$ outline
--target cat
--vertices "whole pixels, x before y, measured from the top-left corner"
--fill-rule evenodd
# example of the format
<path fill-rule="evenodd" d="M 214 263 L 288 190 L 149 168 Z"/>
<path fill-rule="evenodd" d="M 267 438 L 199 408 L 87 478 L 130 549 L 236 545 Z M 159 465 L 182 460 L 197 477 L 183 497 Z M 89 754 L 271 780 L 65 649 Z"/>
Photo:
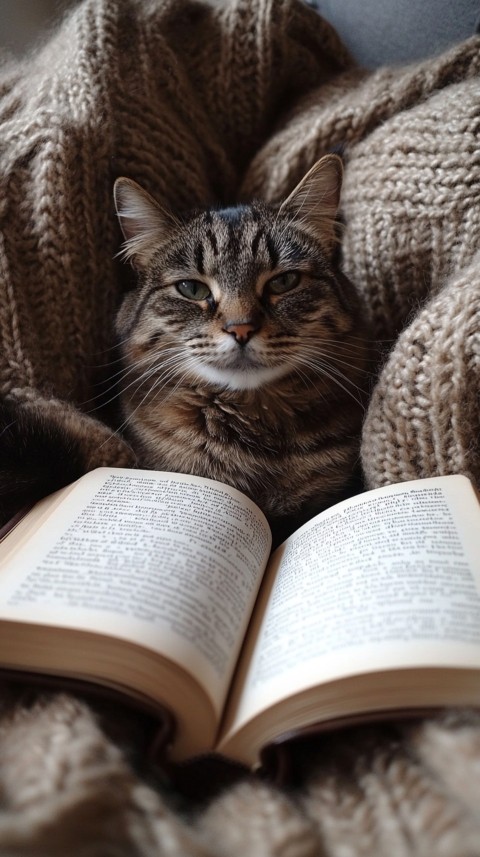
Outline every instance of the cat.
<path fill-rule="evenodd" d="M 125 176 L 117 179 L 114 188 L 115 205 L 124 238 L 123 255 L 135 268 L 137 286 L 124 297 L 115 324 L 124 366 L 121 400 L 127 435 L 144 467 L 207 476 L 240 489 L 259 505 L 270 521 L 311 515 L 340 497 L 355 470 L 364 405 L 363 385 L 369 357 L 368 329 L 361 301 L 352 284 L 334 263 L 338 209 L 343 172 L 342 160 L 329 154 L 315 164 L 281 205 L 274 206 L 258 201 L 227 207 L 212 207 L 193 212 L 181 218 L 162 208 L 143 188 Z"/>

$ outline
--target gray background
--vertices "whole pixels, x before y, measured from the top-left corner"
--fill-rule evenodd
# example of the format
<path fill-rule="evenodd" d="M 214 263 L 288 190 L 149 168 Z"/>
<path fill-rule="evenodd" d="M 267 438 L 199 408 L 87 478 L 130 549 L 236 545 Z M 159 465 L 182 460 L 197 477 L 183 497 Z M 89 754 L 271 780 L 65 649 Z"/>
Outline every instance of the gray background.
<path fill-rule="evenodd" d="M 5 50 L 17 56 L 21 55 L 47 33 L 49 28 L 61 17 L 63 13 L 73 2 L 66 0 L 0 0 L 0 49 Z"/>
<path fill-rule="evenodd" d="M 400 63 L 432 55 L 469 36 L 479 29 L 480 11 L 480 0 L 305 0 L 332 22 L 356 59 L 368 67 L 373 67 L 386 63 Z M 5 49 L 18 56 L 47 35 L 48 31 L 70 6 L 79 0 L 0 0 L 0 50 Z"/>
<path fill-rule="evenodd" d="M 357 61 L 368 67 L 375 67 L 380 65 L 405 63 L 438 54 L 450 46 L 465 39 L 478 32 L 480 19 L 480 0 L 312 0 L 311 4 L 332 23 Z"/>

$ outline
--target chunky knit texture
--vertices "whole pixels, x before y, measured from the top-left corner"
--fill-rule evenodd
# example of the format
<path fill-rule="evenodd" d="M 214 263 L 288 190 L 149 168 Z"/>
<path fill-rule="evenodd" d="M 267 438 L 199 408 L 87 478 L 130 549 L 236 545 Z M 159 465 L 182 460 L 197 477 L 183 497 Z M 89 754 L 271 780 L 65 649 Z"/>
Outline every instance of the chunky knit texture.
<path fill-rule="evenodd" d="M 480 168 L 480 39 L 472 39 L 439 57 L 404 69 L 382 69 L 369 75 L 355 67 L 330 27 L 298 0 L 84 0 L 36 55 L 0 69 L 0 393 L 36 408 L 85 443 L 85 467 L 133 462 L 131 451 L 97 416 L 98 383 L 115 370 L 108 367 L 112 322 L 128 273 L 114 259 L 121 241 L 111 202 L 112 183 L 117 175 L 131 176 L 172 209 L 255 196 L 279 201 L 322 153 L 343 148 L 346 162 L 342 264 L 365 297 L 386 361 L 373 390 L 363 436 L 363 463 L 371 486 L 435 473 L 466 472 L 480 484 L 478 395 L 480 387 Z M 298 777 L 289 794 L 247 776 L 197 813 L 178 805 L 157 786 L 143 784 L 130 764 L 136 736 L 114 743 L 88 706 L 67 695 L 40 698 L 32 707 L 5 688 L 0 715 L 0 855 L 167 855 L 171 857 L 280 857 L 414 855 L 445 857 L 469 857 L 480 852 L 480 721 L 477 715 L 455 713 L 405 726 L 373 727 L 327 736 L 295 754 Z"/>

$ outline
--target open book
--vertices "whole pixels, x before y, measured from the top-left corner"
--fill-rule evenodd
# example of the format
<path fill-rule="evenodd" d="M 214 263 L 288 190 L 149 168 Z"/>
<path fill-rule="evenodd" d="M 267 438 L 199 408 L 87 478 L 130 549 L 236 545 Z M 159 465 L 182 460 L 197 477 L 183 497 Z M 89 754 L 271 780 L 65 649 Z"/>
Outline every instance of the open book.
<path fill-rule="evenodd" d="M 270 556 L 271 538 L 267 521 L 254 503 L 234 489 L 206 479 L 169 473 L 101 468 L 37 504 L 0 545 L 0 667 L 82 679 L 116 688 L 171 712 L 176 724 L 170 755 L 174 761 L 213 750 L 253 766 L 262 748 L 283 734 L 345 718 L 414 707 L 480 703 L 480 506 L 469 480 L 457 475 L 406 483 L 367 492 L 329 508 L 296 531 Z"/>

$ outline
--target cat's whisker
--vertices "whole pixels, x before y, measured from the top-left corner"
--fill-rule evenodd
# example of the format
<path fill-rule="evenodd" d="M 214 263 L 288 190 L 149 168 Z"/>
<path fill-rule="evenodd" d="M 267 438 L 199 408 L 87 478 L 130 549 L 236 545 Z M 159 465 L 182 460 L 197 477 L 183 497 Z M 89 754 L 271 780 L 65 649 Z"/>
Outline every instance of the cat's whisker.
<path fill-rule="evenodd" d="M 123 358 L 119 356 L 119 358 L 102 363 L 89 363 L 85 366 L 90 369 L 104 369 L 107 367 L 113 366 L 118 363 L 122 362 Z"/>
<path fill-rule="evenodd" d="M 92 402 L 103 398 L 123 380 L 130 373 L 135 372 L 143 365 L 149 366 L 154 363 L 157 355 L 147 354 L 143 357 L 137 359 L 135 363 L 128 367 L 125 365 L 125 357 L 118 358 L 120 360 L 111 362 L 122 362 L 123 364 L 119 370 L 113 373 L 100 382 L 95 385 L 104 387 L 100 393 L 82 402 L 80 406 L 85 406 Z M 178 351 L 178 347 L 173 347 L 165 351 Z M 110 382 L 114 382 L 107 387 L 103 386 Z"/>
<path fill-rule="evenodd" d="M 323 351 L 305 342 L 302 347 L 302 352 L 313 358 L 318 356 L 322 360 L 331 361 L 336 364 L 341 365 L 353 370 L 358 373 L 365 375 L 370 375 L 368 368 L 359 367 L 356 363 L 351 362 L 327 351 Z"/>
<path fill-rule="evenodd" d="M 116 338 L 114 342 L 109 346 L 108 346 L 98 353 L 100 354 L 115 350 L 119 347 L 129 342 L 129 337 L 128 335 L 121 339 Z"/>
<path fill-rule="evenodd" d="M 327 355 L 323 356 L 317 352 L 314 358 L 310 357 L 313 366 L 316 363 L 324 371 L 328 368 L 333 374 L 337 375 L 360 391 L 361 393 L 365 394 L 365 391 L 342 371 L 339 367 L 332 365 L 332 358 Z M 346 365 L 350 368 L 350 364 L 346 364 Z"/>
<path fill-rule="evenodd" d="M 356 397 L 351 389 L 346 386 L 347 383 L 361 394 L 366 394 L 361 388 L 339 370 L 335 370 L 335 368 L 318 360 L 314 361 L 304 358 L 300 358 L 301 365 L 305 366 L 322 376 L 328 378 L 337 385 L 361 407 L 364 407 L 362 400 Z"/>
<path fill-rule="evenodd" d="M 194 370 L 196 365 L 194 360 L 190 360 L 192 361 L 187 361 L 186 369 L 182 376 L 180 376 L 177 382 L 173 388 L 169 392 L 165 397 L 164 402 L 168 401 L 177 391 L 182 385 L 188 376 L 189 374 L 189 370 Z"/>
<path fill-rule="evenodd" d="M 122 384 L 121 390 L 106 401 L 102 401 L 99 407 L 111 403 L 121 392 L 122 398 L 127 391 L 136 385 L 136 389 L 140 388 L 147 380 L 158 372 L 158 357 L 155 361 L 151 354 L 149 360 L 145 360 L 146 367 L 138 376 L 139 363 L 135 364 L 125 369 L 122 380 L 126 379 L 128 375 L 135 374 L 133 379 L 128 385 Z M 110 386 L 109 390 L 114 389 L 121 385 L 119 380 Z M 104 391 L 103 396 L 109 391 Z M 99 398 L 100 396 L 94 397 Z"/>
<path fill-rule="evenodd" d="M 95 386 L 98 386 L 106 384 L 110 382 L 114 382 L 110 387 L 103 391 L 104 394 L 109 392 L 118 382 L 114 379 L 125 378 L 131 371 L 135 371 L 144 361 L 137 361 L 136 366 L 126 367 L 124 364 L 119 370 L 105 378 L 102 382 L 98 382 Z M 97 395 L 83 403 L 85 404 L 99 397 Z M 151 363 L 152 359 L 150 355 L 148 362 L 145 360 L 145 364 Z"/>
<path fill-rule="evenodd" d="M 125 362 L 125 357 L 122 355 L 115 359 L 116 360 L 111 360 L 104 363 L 96 364 L 88 364 L 88 368 L 96 369 L 105 368 L 109 366 L 113 366 L 117 364 Z M 149 354 L 143 358 L 139 358 L 138 362 L 142 362 L 142 360 L 151 360 L 153 355 Z M 117 346 L 113 346 L 116 348 L 120 348 L 122 344 L 126 343 L 129 341 L 124 339 L 124 342 L 119 342 Z"/>
<path fill-rule="evenodd" d="M 122 339 L 117 340 L 111 345 L 95 353 L 96 358 L 99 359 L 104 354 L 114 351 L 120 350 L 122 346 L 130 344 L 130 337 L 127 336 Z M 120 356 L 113 360 L 108 360 L 103 363 L 88 364 L 88 368 L 96 369 L 102 368 L 122 362 L 124 360 L 123 356 Z"/>
<path fill-rule="evenodd" d="M 175 370 L 178 368 L 183 368 L 184 364 L 183 360 L 178 362 L 177 366 L 168 367 L 163 373 L 156 378 L 146 395 L 150 396 L 154 395 L 156 399 L 158 396 L 165 387 L 172 382 L 177 375 Z M 183 378 L 184 374 L 179 377 Z M 168 395 L 164 398 L 167 399 Z"/>
<path fill-rule="evenodd" d="M 185 358 L 182 352 L 172 356 L 160 366 L 155 366 L 149 377 L 156 376 L 153 383 L 147 391 L 145 396 L 149 396 L 156 391 L 155 396 L 175 377 L 177 368 L 185 366 Z M 141 386 L 147 378 L 141 377 L 139 386 Z M 143 398 L 141 404 L 143 404 Z"/>
<path fill-rule="evenodd" d="M 336 340 L 332 340 L 327 338 L 322 339 L 318 338 L 313 335 L 308 334 L 300 340 L 302 345 L 307 345 L 312 348 L 323 348 L 336 350 L 338 352 L 345 352 L 345 354 L 351 354 L 357 358 L 359 352 L 362 357 L 367 353 L 365 347 L 353 345 Z"/>
<path fill-rule="evenodd" d="M 140 401 L 126 417 L 117 430 L 122 432 L 134 418 L 137 412 L 149 398 L 152 406 L 164 388 L 175 375 L 172 371 L 172 367 L 166 367 L 162 366 L 163 371 L 161 375 L 157 377 L 154 383 L 145 393 Z M 188 373 L 184 373 L 180 377 L 175 386 L 175 391 L 181 384 Z M 184 365 L 185 362 L 182 354 L 178 354 L 178 365 Z M 171 392 L 164 399 L 165 402 L 172 393 Z M 191 364 L 195 365 L 193 359 Z"/>
<path fill-rule="evenodd" d="M 339 350 L 352 351 L 352 353 L 359 352 L 363 355 L 365 352 L 365 342 L 359 346 L 356 343 L 344 342 L 337 340 L 325 338 L 312 338 L 312 344 L 325 345 L 331 348 L 335 348 Z"/>
<path fill-rule="evenodd" d="M 128 424 L 133 421 L 137 412 L 142 406 L 147 399 L 151 396 L 152 388 L 153 387 L 149 387 L 145 392 L 141 400 L 134 407 L 132 411 L 127 414 L 122 423 L 118 426 L 118 430 L 120 433 L 124 431 Z M 138 391 L 145 382 L 148 379 L 142 376 L 138 380 L 138 384 L 134 392 L 137 395 Z M 156 387 L 154 383 L 153 388 Z"/>
<path fill-rule="evenodd" d="M 95 351 L 92 355 L 92 359 L 94 358 L 100 360 L 103 355 L 107 355 L 108 353 L 113 351 L 117 351 L 120 343 L 115 342 L 114 344 L 110 346 L 99 351 Z M 89 368 L 103 368 L 106 366 L 112 365 L 119 362 L 123 358 L 119 357 L 114 360 L 109 359 L 102 363 L 88 364 Z M 123 342 L 127 342 L 126 338 Z"/>
<path fill-rule="evenodd" d="M 92 413 L 108 405 L 127 389 L 131 386 L 130 384 L 125 387 L 122 382 L 130 375 L 138 371 L 138 365 L 136 366 L 124 367 L 118 372 L 108 378 L 105 383 L 113 381 L 110 385 L 99 393 L 81 403 L 82 408 L 90 404 L 99 400 L 99 404 L 94 407 L 88 409 L 87 413 Z M 107 399 L 105 397 L 113 390 L 117 391 Z"/>
<path fill-rule="evenodd" d="M 349 343 L 352 340 L 359 342 L 363 348 L 365 348 L 367 344 L 367 340 L 365 336 L 366 335 L 360 336 L 354 335 L 350 333 L 348 335 Z M 385 342 L 390 342 L 387 340 L 385 340 Z"/>
<path fill-rule="evenodd" d="M 314 388 L 317 392 L 319 396 L 324 398 L 324 392 L 318 389 L 315 377 L 306 373 L 298 365 L 293 370 L 294 374 L 298 375 L 306 388 Z"/>

